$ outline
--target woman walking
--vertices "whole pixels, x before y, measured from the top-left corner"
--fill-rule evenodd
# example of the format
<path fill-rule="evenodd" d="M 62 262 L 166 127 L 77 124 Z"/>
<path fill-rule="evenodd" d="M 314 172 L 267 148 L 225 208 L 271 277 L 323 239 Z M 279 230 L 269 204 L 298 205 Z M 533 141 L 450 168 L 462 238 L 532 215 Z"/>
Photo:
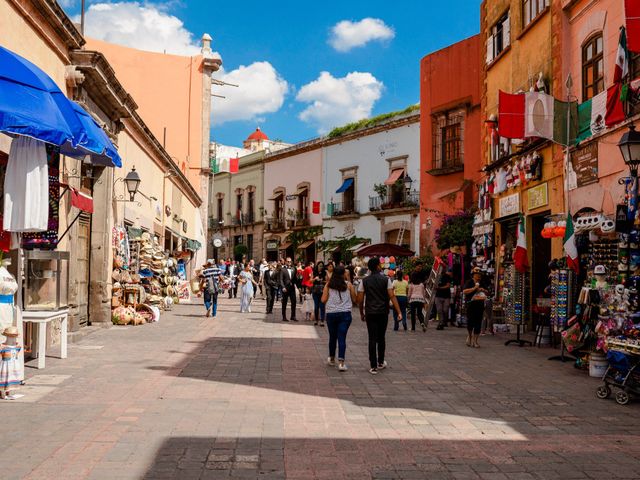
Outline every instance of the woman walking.
<path fill-rule="evenodd" d="M 408 302 L 408 291 L 409 285 L 408 281 L 403 278 L 403 271 L 398 271 L 392 285 L 402 314 L 402 322 L 404 331 L 407 331 L 407 327 L 406 314 Z M 394 320 L 394 331 L 398 331 L 400 322 L 398 317 L 398 313 L 394 310 L 393 314 Z"/>
<path fill-rule="evenodd" d="M 414 274 L 411 278 L 411 283 L 408 289 L 408 297 L 410 309 L 411 321 L 411 331 L 415 331 L 416 323 L 416 314 L 420 322 L 423 332 L 426 332 L 426 328 L 425 319 L 423 311 L 425 303 L 425 288 L 420 276 Z"/>
<path fill-rule="evenodd" d="M 326 317 L 329 334 L 329 352 L 328 363 L 331 367 L 336 365 L 336 342 L 338 346 L 338 370 L 342 372 L 348 370 L 345 364 L 346 344 L 346 338 L 348 330 L 352 321 L 352 308 L 353 304 L 356 300 L 356 291 L 352 284 L 346 280 L 345 268 L 342 266 L 337 266 L 324 288 L 321 301 L 326 304 Z"/>
<path fill-rule="evenodd" d="M 487 297 L 488 292 L 483 282 L 482 273 L 481 268 L 475 267 L 472 271 L 472 278 L 468 280 L 464 287 L 463 293 L 465 297 L 466 303 L 467 326 L 468 334 L 466 341 L 466 345 L 470 347 L 479 348 L 478 339 L 480 334 L 485 305 L 485 301 Z"/>
<path fill-rule="evenodd" d="M 241 287 L 241 313 L 251 313 L 251 304 L 254 294 L 256 284 L 253 277 L 250 264 L 246 263 L 244 270 L 238 275 L 238 281 Z"/>
<path fill-rule="evenodd" d="M 314 270 L 312 292 L 312 296 L 314 304 L 314 325 L 324 326 L 325 318 L 325 305 L 321 300 L 324 289 L 327 279 L 327 271 L 326 273 L 324 262 L 319 261 Z"/>

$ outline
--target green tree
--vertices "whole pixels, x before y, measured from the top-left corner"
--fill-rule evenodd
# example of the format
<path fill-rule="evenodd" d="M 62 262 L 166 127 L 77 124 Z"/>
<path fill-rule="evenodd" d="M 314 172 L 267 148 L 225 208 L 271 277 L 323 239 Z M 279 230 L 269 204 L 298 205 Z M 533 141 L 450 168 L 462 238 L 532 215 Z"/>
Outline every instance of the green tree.
<path fill-rule="evenodd" d="M 473 210 L 462 211 L 452 215 L 445 215 L 440 228 L 435 233 L 435 238 L 438 249 L 443 250 L 447 249 L 453 246 L 470 246 L 472 241 L 474 214 Z"/>

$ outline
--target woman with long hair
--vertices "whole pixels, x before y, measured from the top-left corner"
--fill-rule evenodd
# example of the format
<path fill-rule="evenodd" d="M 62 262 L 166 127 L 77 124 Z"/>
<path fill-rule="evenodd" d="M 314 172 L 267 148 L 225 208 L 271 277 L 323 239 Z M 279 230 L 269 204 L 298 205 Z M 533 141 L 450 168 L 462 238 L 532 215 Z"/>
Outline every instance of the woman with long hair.
<path fill-rule="evenodd" d="M 352 307 L 357 297 L 355 289 L 351 283 L 347 281 L 344 266 L 337 266 L 325 286 L 322 295 L 321 301 L 326 304 L 326 319 L 329 332 L 329 351 L 328 364 L 332 366 L 336 365 L 336 342 L 338 345 L 338 370 L 342 372 L 348 370 L 345 364 L 346 346 L 346 338 L 348 330 L 352 321 Z"/>
<path fill-rule="evenodd" d="M 251 303 L 253 299 L 256 283 L 251 270 L 251 266 L 248 262 L 243 270 L 238 277 L 238 281 L 241 286 L 241 313 L 251 313 Z"/>
<path fill-rule="evenodd" d="M 416 322 L 416 316 L 418 317 L 423 331 L 426 332 L 426 328 L 425 319 L 423 311 L 426 299 L 425 298 L 425 288 L 420 275 L 415 273 L 411 277 L 411 282 L 408 288 L 408 297 L 411 319 L 411 330 L 415 332 Z"/>
<path fill-rule="evenodd" d="M 321 301 L 322 295 L 327 279 L 327 273 L 324 262 L 320 261 L 316 264 L 314 269 L 312 291 L 312 296 L 314 304 L 314 325 L 324 326 L 325 318 L 325 304 Z"/>

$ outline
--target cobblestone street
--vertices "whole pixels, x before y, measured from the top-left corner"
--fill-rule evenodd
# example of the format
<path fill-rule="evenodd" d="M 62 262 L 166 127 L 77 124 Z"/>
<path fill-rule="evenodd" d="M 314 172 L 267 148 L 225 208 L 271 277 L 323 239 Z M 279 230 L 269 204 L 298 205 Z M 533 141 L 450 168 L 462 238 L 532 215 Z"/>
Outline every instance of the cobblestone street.
<path fill-rule="evenodd" d="M 367 371 L 365 327 L 356 316 L 349 332 L 346 374 L 326 366 L 326 331 L 309 323 L 282 323 L 261 313 L 239 315 L 237 304 L 224 299 L 217 319 L 204 318 L 201 306 L 177 306 L 157 324 L 100 330 L 71 345 L 67 361 L 48 357 L 46 370 L 28 369 L 23 399 L 2 403 L 5 443 L 0 455 L 4 479 L 219 479 L 503 479 L 638 478 L 640 474 L 640 404 L 621 407 L 612 400 L 597 400 L 594 394 L 598 381 L 566 364 L 547 361 L 550 349 L 503 347 L 504 337 L 481 337 L 482 349 L 466 348 L 462 329 L 414 333 L 388 331 L 388 369 L 373 377 Z M 264 303 L 258 300 L 253 309 L 263 311 Z"/>

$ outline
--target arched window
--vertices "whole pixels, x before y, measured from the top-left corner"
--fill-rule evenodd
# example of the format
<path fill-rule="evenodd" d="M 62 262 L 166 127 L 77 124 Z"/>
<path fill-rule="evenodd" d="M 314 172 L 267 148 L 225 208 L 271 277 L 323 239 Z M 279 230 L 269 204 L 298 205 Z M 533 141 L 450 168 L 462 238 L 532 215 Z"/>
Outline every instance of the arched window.
<path fill-rule="evenodd" d="M 582 46 L 582 100 L 583 102 L 595 96 L 604 90 L 604 71 L 603 48 L 603 37 L 601 31 L 588 39 Z"/>

